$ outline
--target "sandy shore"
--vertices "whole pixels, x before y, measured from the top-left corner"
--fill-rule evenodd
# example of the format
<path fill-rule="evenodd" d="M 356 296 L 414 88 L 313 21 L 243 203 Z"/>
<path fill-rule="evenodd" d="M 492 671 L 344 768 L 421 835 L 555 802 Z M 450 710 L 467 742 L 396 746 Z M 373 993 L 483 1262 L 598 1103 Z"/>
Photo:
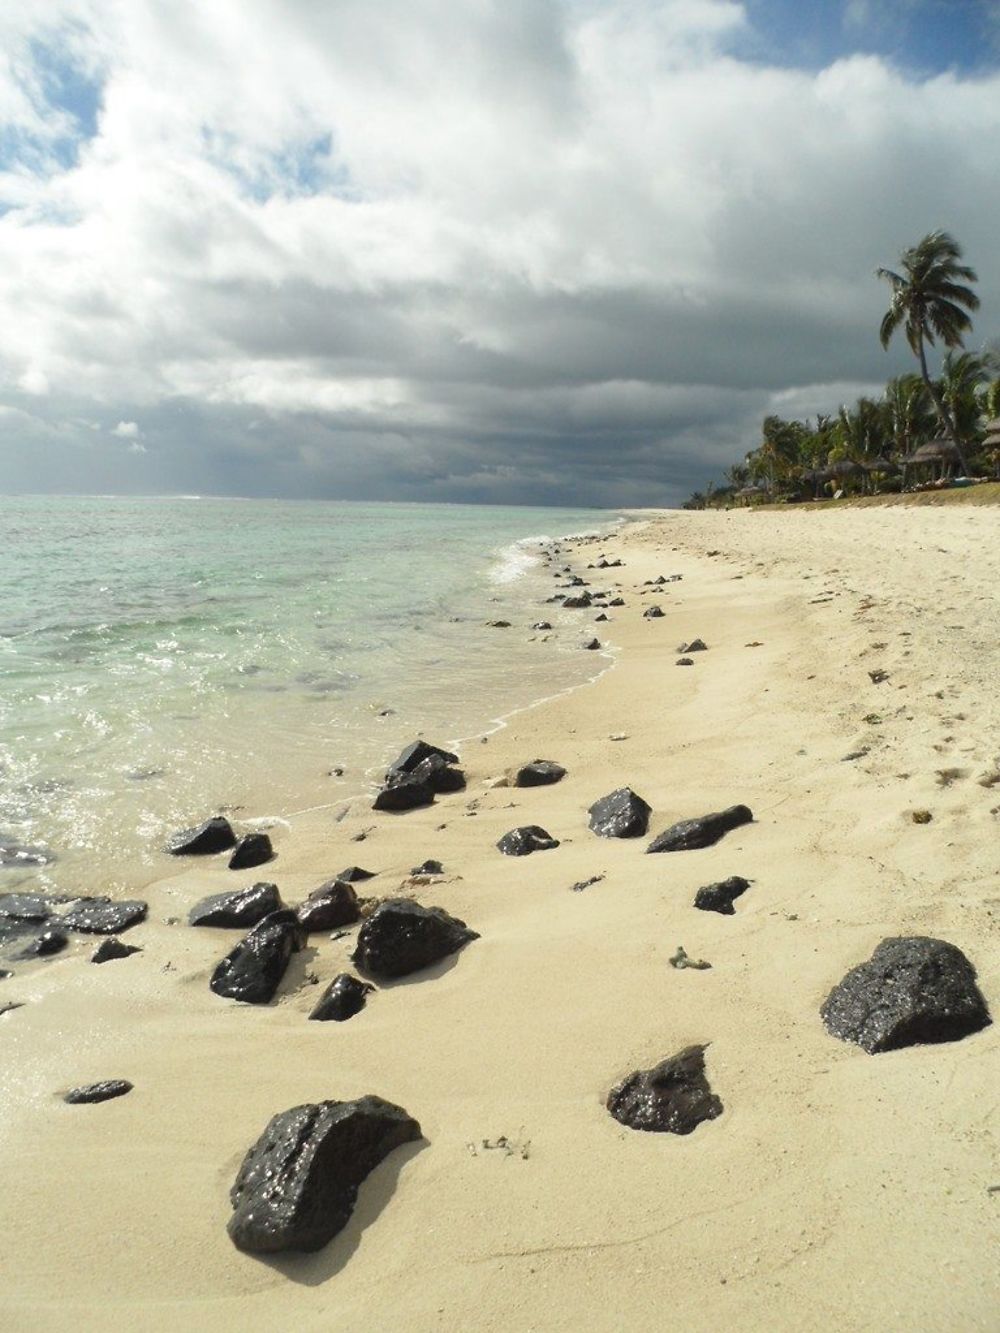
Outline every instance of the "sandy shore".
<path fill-rule="evenodd" d="M 145 952 L 98 968 L 85 963 L 90 948 L 4 982 L 1 998 L 26 1002 L 0 1019 L 4 1268 L 0 1320 L 10 1328 L 449 1330 L 996 1330 L 999 1305 L 998 1025 L 959 1042 L 872 1056 L 827 1034 L 817 1012 L 827 992 L 887 934 L 936 934 L 967 952 L 995 1017 L 1000 1015 L 998 703 L 1000 510 L 868 510 L 814 513 L 665 514 L 572 554 L 579 568 L 600 551 L 626 566 L 592 576 L 600 587 L 618 578 L 628 605 L 593 630 L 616 649 L 617 664 L 594 684 L 522 714 L 462 754 L 469 790 L 403 816 L 374 815 L 368 802 L 300 821 L 277 841 L 278 860 L 245 878 L 274 878 L 290 903 L 354 861 L 380 873 L 366 888 L 391 895 L 427 856 L 445 863 L 442 880 L 404 889 L 461 917 L 482 935 L 448 964 L 384 988 L 347 1024 L 305 1022 L 318 993 L 303 974 L 326 980 L 347 967 L 352 941 L 313 936 L 272 1007 L 243 1007 L 210 994 L 207 976 L 235 936 L 170 924 L 203 895 L 234 887 L 232 873 L 195 863 L 149 891 L 150 920 L 128 935 Z M 299 1103 L 371 1092 L 398 1103 L 421 1122 L 425 1141 L 395 1152 L 365 1183 L 351 1223 L 318 1255 L 264 1262 L 236 1252 L 226 1234 L 229 1186 L 241 1157 L 274 1113 Z M 694 1042 L 708 1043 L 707 1074 L 725 1112 L 687 1137 L 634 1133 L 610 1119 L 603 1102 L 612 1083 Z M 704 851 L 647 857 L 645 842 L 600 840 L 587 830 L 587 806 L 625 784 L 652 805 L 651 835 L 680 819 L 745 801 L 756 820 Z M 754 881 L 730 918 L 692 909 L 696 888 L 737 873 Z M 132 1094 L 97 1107 L 65 1107 L 55 1091 L 108 1076 L 131 1079 Z M 495 785 L 508 766 L 541 756 L 569 770 L 558 786 L 525 790 Z M 558 849 L 515 860 L 495 851 L 501 833 L 537 822 L 562 842 Z M 699 635 L 710 647 L 688 668 L 675 667 L 676 645 Z M 667 962 L 679 944 L 712 968 L 676 971 Z M 641 595 L 644 580 L 678 572 L 684 581 Z M 526 607 L 520 634 L 541 614 Z M 483 1147 L 505 1135 L 513 1150 Z M 642 619 L 654 600 L 665 617 Z"/>

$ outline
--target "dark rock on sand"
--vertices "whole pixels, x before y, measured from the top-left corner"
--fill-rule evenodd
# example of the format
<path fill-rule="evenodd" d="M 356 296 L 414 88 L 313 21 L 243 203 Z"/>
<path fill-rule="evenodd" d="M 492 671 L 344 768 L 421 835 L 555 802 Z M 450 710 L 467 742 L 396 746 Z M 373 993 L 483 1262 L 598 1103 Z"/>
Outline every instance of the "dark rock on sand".
<path fill-rule="evenodd" d="M 410 770 L 391 769 L 387 774 L 386 785 L 376 798 L 373 808 L 377 810 L 401 811 L 431 804 L 436 794 L 445 794 L 465 789 L 466 781 L 462 770 L 452 767 L 450 761 L 441 754 L 431 754 Z"/>
<path fill-rule="evenodd" d="M 434 876 L 444 874 L 444 868 L 442 863 L 438 860 L 432 859 L 428 859 L 421 864 L 411 869 L 411 875 L 418 876 Z"/>
<path fill-rule="evenodd" d="M 511 622 L 504 620 L 493 620 L 495 621 L 486 622 L 486 627 L 497 628 L 511 628 Z"/>
<path fill-rule="evenodd" d="M 271 841 L 267 832 L 252 832 L 241 837 L 237 843 L 228 864 L 230 870 L 253 868 L 269 861 L 275 857 Z"/>
<path fill-rule="evenodd" d="M 587 650 L 599 650 L 603 647 L 597 638 L 594 638 L 582 646 Z"/>
<path fill-rule="evenodd" d="M 342 973 L 337 976 L 326 989 L 309 1016 L 309 1020 L 343 1022 L 354 1016 L 364 1008 L 368 994 L 373 992 L 375 988 L 369 983 L 363 982 L 347 973 Z"/>
<path fill-rule="evenodd" d="M 604 612 L 595 617 L 595 623 L 608 622 L 609 618 Z"/>
<path fill-rule="evenodd" d="M 407 899 L 387 899 L 378 905 L 361 927 L 352 960 L 360 967 L 374 975 L 391 978 L 404 976 L 428 966 L 459 950 L 469 941 L 479 937 L 462 922 L 439 907 L 427 907 Z"/>
<path fill-rule="evenodd" d="M 243 1160 L 229 1195 L 234 1211 L 226 1229 L 237 1248 L 250 1253 L 313 1252 L 323 1247 L 344 1227 L 354 1209 L 359 1186 L 371 1171 L 395 1148 L 421 1137 L 420 1126 L 400 1107 L 371 1095 L 349 1102 L 328 1101 L 298 1106 L 274 1116 Z"/>
<path fill-rule="evenodd" d="M 123 1096 L 132 1090 L 133 1084 L 127 1080 L 119 1079 L 113 1079 L 73 1088 L 64 1095 L 63 1102 L 70 1104 L 92 1104 L 102 1102 Z"/>
<path fill-rule="evenodd" d="M 647 853 L 669 852 L 704 848 L 715 844 L 728 832 L 753 820 L 753 814 L 747 806 L 741 804 L 730 807 L 723 811 L 676 823 L 653 840 L 647 848 Z"/>
<path fill-rule="evenodd" d="M 128 929 L 144 920 L 148 910 L 146 902 L 137 900 L 113 901 L 107 897 L 81 898 L 58 919 L 58 924 L 68 930 L 84 933 L 113 935 Z"/>
<path fill-rule="evenodd" d="M 685 654 L 689 654 L 695 652 L 707 651 L 707 646 L 704 641 L 699 638 L 685 644 L 681 644 L 677 649 L 678 653 Z"/>
<path fill-rule="evenodd" d="M 252 1004 L 266 1004 L 272 999 L 284 975 L 293 952 L 298 951 L 304 942 L 305 933 L 295 913 L 287 908 L 273 913 L 255 925 L 230 953 L 217 964 L 210 982 L 210 989 L 218 995 Z"/>
<path fill-rule="evenodd" d="M 425 760 L 434 755 L 441 757 L 447 763 L 458 763 L 458 756 L 422 740 L 416 740 L 406 747 L 389 767 L 386 775 L 387 779 L 392 772 L 411 772 Z"/>
<path fill-rule="evenodd" d="M 515 773 L 513 785 L 522 788 L 555 784 L 567 774 L 565 768 L 553 761 L 537 759 L 520 767 Z"/>
<path fill-rule="evenodd" d="M 589 828 L 600 836 L 611 838 L 629 838 L 645 835 L 652 808 L 630 788 L 621 788 L 596 801 L 589 809 Z"/>
<path fill-rule="evenodd" d="M 353 886 L 349 883 L 338 879 L 327 882 L 312 892 L 307 899 L 297 909 L 298 920 L 308 933 L 330 930 L 353 923 L 359 919 L 361 912 L 360 904 Z"/>
<path fill-rule="evenodd" d="M 202 926 L 247 929 L 283 907 L 277 886 L 273 883 L 259 882 L 246 889 L 209 896 L 201 900 L 191 908 L 188 919 L 191 926 Z"/>
<path fill-rule="evenodd" d="M 681 657 L 676 660 L 675 665 L 682 666 L 690 666 L 694 665 L 693 659 L 689 657 Z"/>
<path fill-rule="evenodd" d="M 704 886 L 697 891 L 693 905 L 699 909 L 729 915 L 735 915 L 734 900 L 750 888 L 750 881 L 735 875 L 723 881 Z"/>
<path fill-rule="evenodd" d="M 233 848 L 236 844 L 236 836 L 228 820 L 222 816 L 216 816 L 195 827 L 183 830 L 173 835 L 164 850 L 173 855 L 210 855 Z"/>
<path fill-rule="evenodd" d="M 831 992 L 820 1010 L 825 1026 L 832 1035 L 857 1044 L 871 1054 L 923 1043 L 938 1043 L 958 1040 L 991 1024 L 986 1001 L 976 985 L 976 970 L 960 949 L 940 939 L 919 936 L 886 938 L 878 945 L 870 959 L 851 970 Z"/>
<path fill-rule="evenodd" d="M 363 881 L 373 878 L 377 872 L 372 872 L 355 865 L 347 868 L 335 876 L 336 880 L 349 883 Z"/>
<path fill-rule="evenodd" d="M 46 895 L 30 893 L 0 893 L 0 917 L 27 922 L 42 922 L 48 919 L 52 914 L 54 903 L 73 900 L 54 899 Z"/>
<path fill-rule="evenodd" d="M 128 945 L 114 937 L 103 939 L 89 961 L 96 964 L 102 964 L 108 961 L 118 960 L 142 951 L 138 946 Z"/>
<path fill-rule="evenodd" d="M 540 850 L 555 849 L 560 843 L 539 826 L 522 826 L 507 833 L 497 842 L 497 847 L 503 854 L 511 856 L 524 856 Z"/>
<path fill-rule="evenodd" d="M 549 631 L 553 628 L 550 622 L 542 621 L 532 625 L 531 628 L 536 631 Z"/>
<path fill-rule="evenodd" d="M 577 596 L 563 598 L 563 606 L 566 608 L 577 609 L 586 608 L 590 606 L 592 602 L 591 596 L 586 592 Z"/>
<path fill-rule="evenodd" d="M 691 1133 L 701 1122 L 717 1118 L 723 1111 L 721 1100 L 711 1090 L 705 1072 L 704 1045 L 692 1045 L 649 1070 L 635 1071 L 611 1090 L 606 1107 L 617 1121 L 633 1129 L 651 1132 L 667 1132 L 685 1135 Z"/>
<path fill-rule="evenodd" d="M 643 613 L 643 618 L 653 619 L 654 618 L 663 618 L 665 614 L 660 606 L 654 605 L 646 609 Z"/>
<path fill-rule="evenodd" d="M 625 600 L 621 597 L 612 598 L 608 603 L 609 607 L 621 607 L 626 605 Z"/>
<path fill-rule="evenodd" d="M 66 948 L 69 942 L 69 938 L 63 931 L 56 929 L 49 929 L 37 936 L 17 955 L 19 959 L 26 960 L 35 957 L 46 957 L 54 955 Z"/>
<path fill-rule="evenodd" d="M 408 775 L 412 780 L 426 782 L 435 794 L 445 794 L 463 790 L 467 784 L 463 771 L 450 765 L 443 757 L 434 755 L 427 758 Z M 394 779 L 390 778 L 387 785 L 393 785 Z"/>
<path fill-rule="evenodd" d="M 372 808 L 379 811 L 400 812 L 433 804 L 435 795 L 434 789 L 428 782 L 408 773 L 402 773 L 392 786 L 386 786 L 377 794 Z"/>

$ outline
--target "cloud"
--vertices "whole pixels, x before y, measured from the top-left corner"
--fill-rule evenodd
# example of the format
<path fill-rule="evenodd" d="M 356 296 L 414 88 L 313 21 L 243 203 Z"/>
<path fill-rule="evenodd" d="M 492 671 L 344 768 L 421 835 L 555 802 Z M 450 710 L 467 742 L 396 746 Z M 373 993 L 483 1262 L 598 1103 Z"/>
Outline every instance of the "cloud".
<path fill-rule="evenodd" d="M 13 486 L 112 489 L 118 484 L 197 492 L 624 503 L 674 500 L 751 446 L 767 410 L 833 410 L 855 385 L 871 386 L 906 365 L 905 348 L 882 354 L 876 331 L 885 298 L 871 273 L 936 225 L 954 231 L 981 275 L 979 337 L 1000 333 L 1000 265 L 992 235 L 1000 208 L 1000 75 L 913 77 L 874 56 L 849 56 L 814 72 L 743 59 L 754 10 L 727 0 L 473 0 L 459 7 L 442 0 L 343 0 L 336 7 L 260 0 L 56 0 L 0 10 L 0 115 L 8 127 L 0 173 L 0 401 L 23 413 L 7 473 Z M 134 477 L 115 480 L 114 452 L 125 439 L 136 454 Z M 83 424 L 97 416 L 119 423 L 103 439 Z"/>

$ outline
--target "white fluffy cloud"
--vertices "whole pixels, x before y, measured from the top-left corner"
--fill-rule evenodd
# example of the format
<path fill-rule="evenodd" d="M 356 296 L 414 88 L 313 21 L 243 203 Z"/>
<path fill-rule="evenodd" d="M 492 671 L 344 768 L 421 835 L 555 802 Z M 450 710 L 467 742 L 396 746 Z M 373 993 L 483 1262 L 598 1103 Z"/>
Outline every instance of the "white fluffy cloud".
<path fill-rule="evenodd" d="M 20 412 L 8 475 L 25 485 L 62 467 L 66 487 L 113 486 L 113 464 L 81 417 L 119 420 L 112 435 L 152 443 L 141 484 L 156 488 L 624 503 L 674 497 L 752 444 L 761 415 L 789 403 L 828 408 L 904 364 L 883 355 L 875 334 L 884 297 L 871 272 L 935 225 L 955 232 L 981 276 L 983 338 L 1000 331 L 1000 267 L 993 238 L 1000 211 L 1000 77 L 914 79 L 874 57 L 849 57 L 817 72 L 767 66 L 743 57 L 754 35 L 744 6 L 721 0 L 432 0 L 53 0 L 0 11 L 0 111 L 10 145 L 0 179 L 0 401 Z M 88 125 L 87 97 L 99 102 L 95 126 Z"/>

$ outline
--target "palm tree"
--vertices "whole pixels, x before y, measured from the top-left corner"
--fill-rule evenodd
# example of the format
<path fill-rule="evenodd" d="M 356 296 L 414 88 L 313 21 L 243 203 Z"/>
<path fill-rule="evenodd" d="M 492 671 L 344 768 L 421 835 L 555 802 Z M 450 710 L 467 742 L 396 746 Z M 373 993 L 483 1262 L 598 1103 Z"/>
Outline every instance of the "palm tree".
<path fill-rule="evenodd" d="M 919 360 L 922 378 L 933 400 L 946 433 L 956 448 L 964 473 L 968 470 L 954 421 L 928 371 L 925 344 L 934 345 L 937 336 L 947 348 L 962 347 L 962 334 L 973 328 L 966 310 L 976 310 L 980 301 L 971 288 L 962 284 L 978 280 L 974 270 L 960 263 L 961 250 L 957 242 L 946 232 L 935 230 L 901 255 L 902 274 L 883 268 L 876 269 L 877 276 L 889 282 L 892 292 L 890 307 L 882 321 L 879 337 L 885 349 L 898 327 L 903 326 L 910 347 Z"/>
<path fill-rule="evenodd" d="M 988 373 L 984 357 L 964 351 L 956 355 L 949 350 L 944 359 L 939 384 L 941 395 L 947 406 L 959 438 L 964 442 L 973 443 L 977 433 L 980 408 L 977 392 L 980 385 L 986 380 Z"/>

